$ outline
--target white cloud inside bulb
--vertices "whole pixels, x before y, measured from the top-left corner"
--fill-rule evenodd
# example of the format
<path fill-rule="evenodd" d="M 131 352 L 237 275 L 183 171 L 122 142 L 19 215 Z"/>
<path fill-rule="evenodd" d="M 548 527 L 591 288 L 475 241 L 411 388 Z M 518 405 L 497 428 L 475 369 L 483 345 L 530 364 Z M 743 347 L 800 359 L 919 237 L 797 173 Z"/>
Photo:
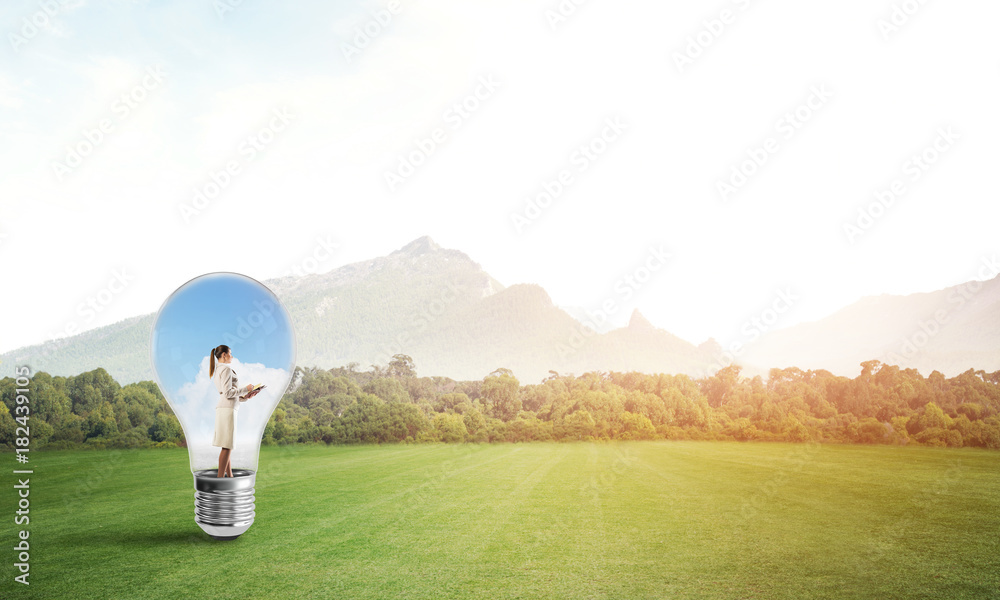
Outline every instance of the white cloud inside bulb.
<path fill-rule="evenodd" d="M 264 389 L 251 399 L 237 403 L 236 426 L 232 459 L 232 467 L 256 470 L 260 440 L 269 417 L 291 378 L 290 372 L 285 369 L 268 367 L 260 363 L 243 363 L 234 358 L 230 364 L 238 379 L 238 385 L 244 387 L 250 383 L 267 385 Z M 178 390 L 174 408 L 184 430 L 193 470 L 217 468 L 220 448 L 212 446 L 219 393 L 209 373 L 209 359 L 207 355 L 201 362 L 194 381 L 186 383 Z"/>

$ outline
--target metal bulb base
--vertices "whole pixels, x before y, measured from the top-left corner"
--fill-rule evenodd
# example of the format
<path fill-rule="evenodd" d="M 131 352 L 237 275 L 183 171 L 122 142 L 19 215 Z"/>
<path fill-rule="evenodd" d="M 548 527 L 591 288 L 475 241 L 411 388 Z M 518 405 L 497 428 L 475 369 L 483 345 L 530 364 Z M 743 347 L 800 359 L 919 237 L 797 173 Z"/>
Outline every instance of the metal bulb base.
<path fill-rule="evenodd" d="M 208 535 L 217 540 L 232 540 L 240 536 L 252 525 L 255 515 L 255 506 L 254 487 L 256 475 L 254 471 L 243 469 L 232 469 L 233 477 L 218 478 L 216 469 L 198 471 L 194 472 L 195 500 L 195 521 Z"/>

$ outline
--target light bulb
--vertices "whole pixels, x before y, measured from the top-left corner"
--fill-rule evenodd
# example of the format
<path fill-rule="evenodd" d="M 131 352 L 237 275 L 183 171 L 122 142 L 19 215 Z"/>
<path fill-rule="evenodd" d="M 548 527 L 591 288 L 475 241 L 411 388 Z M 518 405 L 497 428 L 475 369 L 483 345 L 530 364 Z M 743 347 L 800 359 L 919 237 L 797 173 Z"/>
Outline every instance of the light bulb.
<path fill-rule="evenodd" d="M 195 522 L 214 539 L 235 539 L 249 528 L 255 517 L 255 486 L 260 446 L 265 426 L 291 380 L 295 359 L 294 331 L 288 312 L 270 289 L 252 278 L 236 273 L 219 272 L 199 276 L 182 285 L 168 297 L 157 313 L 152 330 L 150 356 L 156 382 L 183 428 L 195 490 Z M 220 447 L 213 446 L 219 390 L 209 373 L 211 352 L 220 345 L 228 346 L 232 357 L 229 365 L 241 388 L 250 383 L 267 386 L 250 399 L 236 403 L 235 428 L 230 460 L 233 477 L 218 477 Z M 221 363 L 216 359 L 214 368 L 219 369 Z"/>

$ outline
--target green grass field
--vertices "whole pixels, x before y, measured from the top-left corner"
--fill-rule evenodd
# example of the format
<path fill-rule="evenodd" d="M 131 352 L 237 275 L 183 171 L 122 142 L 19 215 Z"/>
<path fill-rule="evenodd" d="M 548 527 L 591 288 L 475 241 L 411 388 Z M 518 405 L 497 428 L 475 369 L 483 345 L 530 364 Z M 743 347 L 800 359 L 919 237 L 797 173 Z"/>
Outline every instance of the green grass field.
<path fill-rule="evenodd" d="M 256 523 L 239 540 L 213 541 L 193 522 L 193 488 L 185 450 L 32 452 L 30 588 L 14 583 L 14 493 L 10 484 L 3 490 L 3 598 L 113 599 L 248 598 L 626 598 L 786 599 L 1000 598 L 1000 453 L 968 449 L 699 442 L 598 443 L 263 448 L 258 478 Z"/>

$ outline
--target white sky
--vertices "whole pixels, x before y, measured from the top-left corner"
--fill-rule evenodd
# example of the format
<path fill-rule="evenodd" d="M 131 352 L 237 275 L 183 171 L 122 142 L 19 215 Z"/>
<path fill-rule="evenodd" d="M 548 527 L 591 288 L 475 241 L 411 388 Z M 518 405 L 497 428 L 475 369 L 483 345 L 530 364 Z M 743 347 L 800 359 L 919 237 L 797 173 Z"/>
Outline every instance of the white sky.
<path fill-rule="evenodd" d="M 559 305 L 595 308 L 608 298 L 622 299 L 614 286 L 661 246 L 673 256 L 611 319 L 622 324 L 636 306 L 655 324 L 693 342 L 738 338 L 741 323 L 773 304 L 776 289 L 792 289 L 799 299 L 778 325 L 819 318 L 866 295 L 934 290 L 974 278 L 981 258 L 997 252 L 997 173 L 1000 93 L 996 2 L 926 3 L 886 40 L 877 25 L 894 11 L 890 0 L 807 3 L 790 0 L 682 2 L 588 0 L 553 30 L 544 14 L 559 2 L 399 0 L 397 15 L 350 61 L 342 49 L 385 3 L 269 3 L 246 0 L 220 18 L 210 3 L 74 0 L 48 18 L 36 2 L 17 0 L 0 20 L 0 219 L 0 261 L 5 271 L 0 352 L 55 337 L 72 325 L 84 330 L 155 310 L 174 289 L 200 273 L 228 269 L 263 280 L 309 264 L 320 238 L 336 239 L 339 250 L 318 265 L 319 272 L 389 252 L 422 235 L 465 252 L 503 284 L 540 283 Z M 716 183 L 771 136 L 779 148 L 735 195 L 723 202 Z M 572 170 L 572 184 L 519 234 L 510 217 L 563 169 Z M 842 227 L 897 178 L 906 192 L 851 245 Z M 445 139 L 411 177 L 390 192 L 383 175 L 439 127 Z M 232 160 L 241 169 L 201 213 L 186 223 L 178 209 Z M 575 149 L 599 135 L 609 117 L 628 127 L 583 173 L 573 161 Z M 727 8 L 735 18 L 682 73 L 673 58 Z M 903 163 L 935 141 L 938 129 L 951 127 L 959 137 L 916 182 Z M 104 120 L 112 127 L 92 153 L 60 181 L 52 166 Z M 789 140 L 777 121 L 808 99 L 815 87 L 833 94 Z M 284 108 L 293 118 L 253 160 L 240 146 Z M 474 92 L 482 77 L 499 83 L 457 129 L 444 111 Z M 125 113 L 119 96 L 142 85 L 148 67 L 161 67 L 162 83 L 146 76 L 142 99 Z M 80 307 L 103 291 L 101 312 Z M 108 282 L 123 268 L 128 286 Z M 31 35 L 30 20 L 47 24 Z"/>

